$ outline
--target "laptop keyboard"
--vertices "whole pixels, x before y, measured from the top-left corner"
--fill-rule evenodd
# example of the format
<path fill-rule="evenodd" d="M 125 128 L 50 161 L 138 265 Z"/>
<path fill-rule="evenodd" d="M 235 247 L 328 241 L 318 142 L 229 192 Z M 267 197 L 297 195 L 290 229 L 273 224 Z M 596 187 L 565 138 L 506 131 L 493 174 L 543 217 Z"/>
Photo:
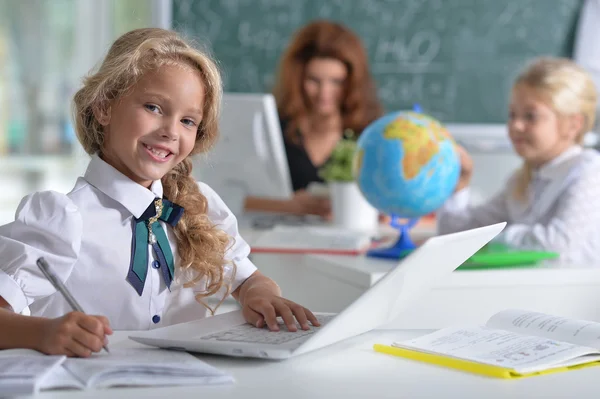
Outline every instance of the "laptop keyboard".
<path fill-rule="evenodd" d="M 239 325 L 230 329 L 203 336 L 200 338 L 204 340 L 210 340 L 226 342 L 242 342 L 249 343 L 280 344 L 306 337 L 305 340 L 319 328 L 311 325 L 309 330 L 301 330 L 297 323 L 298 331 L 294 332 L 288 331 L 281 318 L 277 318 L 280 326 L 280 331 L 276 332 L 270 331 L 266 326 L 260 329 L 248 324 Z M 317 315 L 317 321 L 318 319 L 322 327 L 336 315 Z"/>

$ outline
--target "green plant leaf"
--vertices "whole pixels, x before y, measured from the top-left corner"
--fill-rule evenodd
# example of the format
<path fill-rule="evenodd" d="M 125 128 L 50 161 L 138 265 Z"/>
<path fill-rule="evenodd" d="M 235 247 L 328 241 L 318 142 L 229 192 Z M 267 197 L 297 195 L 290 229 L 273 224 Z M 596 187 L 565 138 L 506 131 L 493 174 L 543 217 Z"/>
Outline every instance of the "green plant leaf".
<path fill-rule="evenodd" d="M 352 140 L 341 140 L 334 149 L 328 162 L 320 168 L 318 174 L 325 182 L 350 182 L 355 180 L 352 171 L 353 159 L 356 153 L 357 147 L 356 141 Z"/>

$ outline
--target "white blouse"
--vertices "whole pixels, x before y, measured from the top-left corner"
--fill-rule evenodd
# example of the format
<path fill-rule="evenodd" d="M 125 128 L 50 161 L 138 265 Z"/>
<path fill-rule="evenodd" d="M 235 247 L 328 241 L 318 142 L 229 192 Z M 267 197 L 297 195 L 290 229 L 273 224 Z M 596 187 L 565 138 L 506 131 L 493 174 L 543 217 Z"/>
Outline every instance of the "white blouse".
<path fill-rule="evenodd" d="M 507 228 L 495 240 L 515 247 L 559 252 L 561 261 L 580 266 L 600 264 L 598 260 L 600 253 L 600 155 L 597 151 L 576 146 L 567 150 L 552 161 L 535 171 L 527 193 L 527 200 L 521 201 L 515 198 L 513 194 L 516 180 L 516 174 L 510 178 L 504 189 L 487 202 L 477 206 L 469 206 L 469 189 L 462 190 L 451 197 L 437 213 L 438 233 L 445 234 L 504 221 L 508 223 Z"/>
<path fill-rule="evenodd" d="M 202 281 L 195 287 L 184 288 L 178 272 L 178 258 L 175 238 L 171 227 L 160 221 L 166 232 L 175 261 L 175 277 L 169 290 L 165 284 L 159 270 L 151 266 L 154 259 L 148 244 L 148 272 L 141 297 L 126 279 L 130 267 L 133 217 L 139 218 L 156 197 L 163 198 L 163 188 L 160 181 L 154 181 L 150 190 L 132 181 L 97 156 L 93 156 L 84 176 L 78 179 L 72 191 L 66 195 L 51 191 L 35 193 L 24 198 L 18 208 L 15 221 L 0 227 L 0 252 L 2 259 L 0 266 L 0 294 L 18 314 L 28 305 L 32 315 L 48 317 L 59 317 L 72 310 L 64 299 L 42 275 L 36 264 L 37 259 L 43 256 L 87 313 L 106 316 L 115 330 L 138 330 L 155 328 L 205 317 L 207 312 L 204 306 L 196 301 L 194 294 L 203 290 L 206 282 Z M 236 272 L 232 286 L 232 292 L 257 269 L 248 258 L 251 247 L 239 236 L 236 219 L 218 195 L 207 184 L 199 183 L 200 190 L 208 199 L 208 217 L 219 227 L 229 234 L 232 241 L 226 257 L 236 263 Z M 225 273 L 230 275 L 232 268 L 226 265 Z"/>

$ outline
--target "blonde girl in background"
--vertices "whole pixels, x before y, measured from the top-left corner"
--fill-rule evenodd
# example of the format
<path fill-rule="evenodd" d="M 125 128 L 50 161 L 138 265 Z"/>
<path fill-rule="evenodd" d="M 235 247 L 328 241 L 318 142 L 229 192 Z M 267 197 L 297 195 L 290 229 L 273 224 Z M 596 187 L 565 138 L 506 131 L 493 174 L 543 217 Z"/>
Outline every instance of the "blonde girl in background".
<path fill-rule="evenodd" d="M 498 194 L 488 201 L 478 206 L 469 206 L 469 183 L 473 165 L 468 154 L 461 149 L 462 174 L 455 193 L 437 213 L 438 229 L 441 234 L 463 230 L 503 221 L 509 224 L 498 240 L 515 248 L 543 250 L 559 252 L 561 261 L 584 264 L 596 261 L 600 252 L 600 156 L 595 150 L 582 148 L 583 137 L 594 125 L 597 95 L 593 80 L 583 69 L 568 59 L 554 58 L 542 58 L 534 61 L 518 76 L 512 90 L 509 108 L 508 131 L 514 150 L 523 160 L 523 166 L 515 172 Z"/>
<path fill-rule="evenodd" d="M 174 32 L 158 29 L 139 29 L 125 34 L 116 40 L 98 71 L 88 76 L 74 98 L 75 121 L 78 138 L 91 159 L 87 170 L 70 193 L 40 192 L 28 196 L 20 203 L 15 221 L 0 228 L 0 252 L 3 260 L 0 275 L 0 348 L 21 347 L 36 349 L 44 353 L 83 356 L 99 351 L 112 329 L 139 331 L 206 317 L 207 311 L 204 300 L 211 295 L 231 295 L 241 304 L 246 320 L 253 325 L 278 330 L 277 316 L 281 316 L 290 331 L 297 331 L 296 320 L 303 330 L 319 323 L 310 311 L 282 297 L 278 285 L 260 273 L 248 258 L 250 247 L 238 234 L 236 219 L 217 194 L 206 185 L 193 180 L 190 156 L 208 151 L 217 139 L 222 90 L 219 70 L 208 55 L 190 46 Z M 36 260 L 43 255 L 84 309 L 95 316 L 74 312 L 37 269 Z M 32 317 L 18 315 L 25 307 L 29 307 Z"/>

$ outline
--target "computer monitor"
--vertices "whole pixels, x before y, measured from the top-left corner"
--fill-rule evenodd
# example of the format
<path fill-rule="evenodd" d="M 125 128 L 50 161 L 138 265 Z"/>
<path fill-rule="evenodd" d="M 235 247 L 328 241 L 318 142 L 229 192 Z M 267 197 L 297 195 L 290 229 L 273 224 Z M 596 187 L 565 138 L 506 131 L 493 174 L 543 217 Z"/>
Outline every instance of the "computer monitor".
<path fill-rule="evenodd" d="M 219 124 L 220 136 L 216 144 L 208 153 L 195 157 L 193 174 L 196 179 L 206 183 L 216 191 L 235 214 L 242 215 L 244 199 L 248 196 L 256 196 L 274 198 L 290 198 L 293 192 L 284 144 L 275 100 L 272 94 L 225 93 L 223 97 L 223 105 Z"/>

